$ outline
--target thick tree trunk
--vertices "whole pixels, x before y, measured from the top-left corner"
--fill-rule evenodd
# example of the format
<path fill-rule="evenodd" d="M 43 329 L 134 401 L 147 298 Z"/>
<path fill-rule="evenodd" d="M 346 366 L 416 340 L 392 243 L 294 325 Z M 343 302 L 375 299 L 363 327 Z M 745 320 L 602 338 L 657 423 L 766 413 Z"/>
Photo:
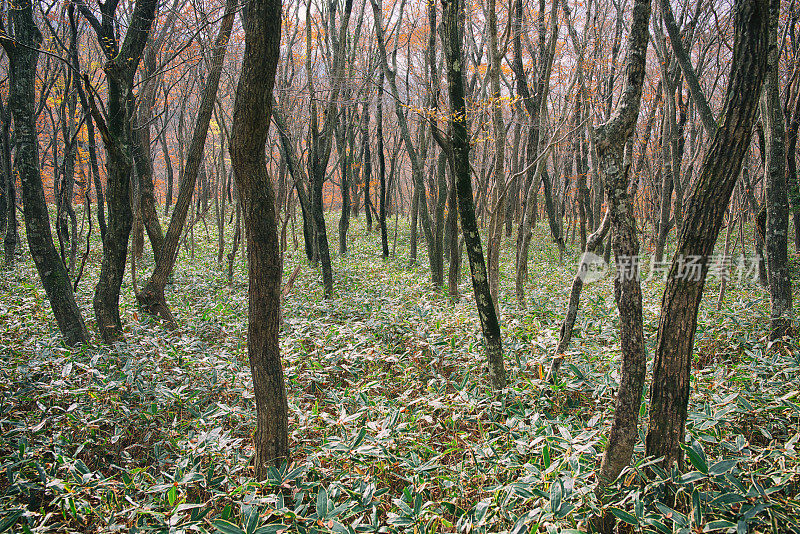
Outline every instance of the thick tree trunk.
<path fill-rule="evenodd" d="M 444 33 L 442 38 L 447 68 L 448 90 L 451 109 L 450 119 L 451 144 L 453 152 L 452 164 L 457 186 L 458 205 L 472 277 L 474 295 L 486 345 L 488 360 L 488 371 L 491 384 L 495 391 L 500 391 L 506 386 L 506 380 L 499 323 L 489 289 L 487 274 L 474 208 L 469 159 L 469 138 L 467 122 L 463 70 L 463 52 L 464 5 L 462 0 L 448 0 L 444 5 Z"/>
<path fill-rule="evenodd" d="M 39 164 L 38 143 L 35 112 L 35 101 L 36 68 L 42 36 L 34 20 L 31 0 L 21 0 L 15 4 L 15 8 L 10 11 L 13 39 L 3 36 L 0 40 L 9 58 L 10 89 L 9 104 L 14 117 L 16 150 L 16 166 L 21 179 L 26 233 L 30 251 L 60 330 L 67 344 L 75 345 L 87 342 L 89 338 L 81 313 L 76 303 L 68 272 L 54 245 Z"/>
<path fill-rule="evenodd" d="M 265 147 L 270 120 L 271 98 L 280 50 L 281 0 L 251 0 L 244 18 L 245 46 L 240 78 L 237 88 L 230 142 L 231 161 L 242 206 L 247 244 L 249 281 L 248 332 L 248 353 L 255 395 L 257 428 L 253 436 L 255 451 L 255 474 L 257 481 L 266 478 L 268 467 L 291 461 L 288 439 L 288 408 L 278 338 L 280 326 L 280 296 L 282 268 L 273 193 L 265 162 Z"/>
<path fill-rule="evenodd" d="M 91 93 L 87 92 L 90 108 L 102 136 L 106 150 L 108 225 L 103 245 L 103 254 L 99 279 L 95 289 L 93 304 L 98 327 L 104 342 L 111 343 L 123 338 L 122 326 L 119 309 L 119 297 L 126 264 L 127 251 L 132 223 L 132 212 L 130 194 L 130 174 L 133 165 L 132 154 L 133 137 L 132 120 L 134 109 L 133 85 L 135 76 L 155 15 L 158 0 L 137 0 L 130 17 L 131 21 L 122 44 L 118 42 L 115 19 L 116 2 L 101 4 L 102 22 L 97 19 L 85 3 L 78 4 L 78 8 L 94 28 L 101 48 L 108 61 L 104 68 L 107 84 L 107 100 L 105 116 L 95 103 Z M 84 83 L 89 84 L 87 77 Z"/>
<path fill-rule="evenodd" d="M 648 456 L 663 457 L 665 467 L 682 461 L 680 446 L 684 441 L 690 385 L 691 358 L 698 311 L 708 267 L 707 260 L 713 250 L 744 155 L 749 146 L 761 87 L 767 68 L 769 12 L 767 3 L 756 0 L 740 0 L 735 7 L 733 54 L 723 122 L 714 135 L 709 150 L 704 159 L 701 173 L 690 192 L 683 229 L 680 233 L 676 255 L 672 263 L 662 301 L 650 396 L 650 418 L 645 450 Z M 699 257 L 702 267 L 698 273 L 686 271 L 684 261 Z"/>

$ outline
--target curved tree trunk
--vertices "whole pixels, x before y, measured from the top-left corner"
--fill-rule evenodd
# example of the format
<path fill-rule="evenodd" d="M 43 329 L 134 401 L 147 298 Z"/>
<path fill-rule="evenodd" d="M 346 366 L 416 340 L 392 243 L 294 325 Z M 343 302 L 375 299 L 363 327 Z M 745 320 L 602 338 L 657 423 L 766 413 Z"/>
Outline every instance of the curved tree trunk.
<path fill-rule="evenodd" d="M 453 173 L 456 180 L 459 212 L 472 276 L 473 289 L 487 351 L 489 376 L 493 389 L 498 392 L 505 387 L 506 382 L 501 335 L 496 311 L 492 302 L 479 232 L 475 215 L 469 158 L 469 142 L 463 74 L 463 41 L 464 7 L 463 0 L 446 0 L 443 13 L 444 33 L 442 38 L 447 68 L 448 90 L 451 109 L 450 122 Z"/>
<path fill-rule="evenodd" d="M 35 112 L 35 96 L 36 68 L 42 36 L 34 20 L 31 0 L 21 0 L 15 4 L 15 8 L 10 11 L 13 39 L 3 36 L 0 40 L 9 57 L 10 83 L 9 106 L 14 116 L 16 148 L 16 164 L 21 179 L 26 233 L 30 251 L 60 330 L 67 344 L 75 345 L 87 342 L 89 337 L 80 311 L 75 300 L 68 272 L 53 242 L 51 227 L 39 165 L 38 145 Z"/>
<path fill-rule="evenodd" d="M 242 205 L 247 245 L 249 282 L 248 331 L 248 353 L 255 395 L 257 428 L 253 436 L 255 451 L 255 474 L 257 481 L 266 478 L 268 467 L 291 461 L 288 439 L 288 408 L 278 338 L 280 326 L 280 289 L 282 269 L 273 192 L 265 162 L 265 150 L 271 110 L 271 98 L 280 50 L 281 0 L 251 0 L 244 18 L 245 46 L 240 78 L 237 88 L 229 148 L 237 187 Z"/>
<path fill-rule="evenodd" d="M 175 319 L 166 302 L 164 292 L 166 284 L 173 270 L 177 258 L 181 235 L 185 224 L 203 157 L 205 143 L 219 84 L 227 43 L 231 33 L 237 5 L 236 0 L 227 0 L 225 11 L 215 43 L 207 79 L 202 91 L 201 100 L 197 120 L 188 152 L 184 172 L 179 181 L 179 188 L 177 200 L 166 235 L 157 257 L 156 266 L 151 276 L 137 296 L 138 303 L 144 310 L 160 317 L 170 325 L 175 326 Z"/>
<path fill-rule="evenodd" d="M 653 381 L 650 396 L 650 417 L 645 450 L 648 456 L 663 457 L 665 467 L 682 461 L 680 446 L 684 441 L 690 385 L 691 357 L 699 307 L 708 267 L 706 261 L 713 250 L 745 154 L 750 144 L 752 128 L 756 115 L 759 93 L 767 68 L 769 12 L 767 3 L 756 0 L 742 0 L 736 3 L 734 25 L 734 44 L 730 78 L 725 103 L 724 120 L 713 136 L 710 148 L 704 159 L 701 173 L 688 197 L 685 220 L 663 295 L 653 370 Z M 681 258 L 701 257 L 703 267 L 698 276 L 688 276 L 681 268 Z"/>
<path fill-rule="evenodd" d="M 646 369 L 647 356 L 644 341 L 642 311 L 642 298 L 638 266 L 639 242 L 633 208 L 633 202 L 628 193 L 629 167 L 625 160 L 625 148 L 634 130 L 639 115 L 648 42 L 648 28 L 651 9 L 650 0 L 634 0 L 631 30 L 628 38 L 623 91 L 618 105 L 608 121 L 598 127 L 595 133 L 599 168 L 603 177 L 611 226 L 614 231 L 613 247 L 616 265 L 616 275 L 614 281 L 615 296 L 620 318 L 620 336 L 622 353 L 621 380 L 615 402 L 614 417 L 598 475 L 598 494 L 617 478 L 624 467 L 629 464 L 638 435 L 638 418 Z M 613 531 L 614 517 L 606 512 L 604 516 L 594 519 L 595 528 L 607 534 Z"/>

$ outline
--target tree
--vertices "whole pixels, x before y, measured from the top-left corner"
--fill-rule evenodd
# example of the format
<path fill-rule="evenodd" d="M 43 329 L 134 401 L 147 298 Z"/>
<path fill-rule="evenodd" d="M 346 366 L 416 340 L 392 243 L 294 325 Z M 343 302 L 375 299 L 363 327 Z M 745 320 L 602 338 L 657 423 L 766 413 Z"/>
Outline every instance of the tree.
<path fill-rule="evenodd" d="M 793 313 L 792 306 L 791 280 L 789 274 L 788 251 L 789 198 L 787 185 L 786 132 L 784 115 L 779 96 L 779 63 L 780 51 L 777 42 L 780 0 L 770 0 L 770 46 L 768 72 L 764 84 L 764 92 L 761 103 L 761 114 L 763 119 L 767 152 L 765 166 L 766 192 L 766 252 L 771 310 L 770 323 L 770 338 L 774 340 L 791 334 Z"/>
<path fill-rule="evenodd" d="M 248 257 L 248 355 L 255 393 L 257 427 L 253 437 L 255 449 L 255 475 L 258 480 L 265 479 L 268 468 L 290 460 L 288 437 L 288 408 L 278 340 L 280 325 L 280 289 L 282 269 L 273 191 L 265 163 L 265 150 L 272 103 L 271 99 L 280 51 L 281 19 L 281 0 L 251 0 L 244 18 L 245 48 L 235 100 L 229 147 L 236 184 L 242 206 Z"/>
<path fill-rule="evenodd" d="M 104 114 L 92 96 L 93 88 L 86 91 L 91 111 L 104 143 L 106 151 L 108 222 L 105 238 L 103 242 L 103 257 L 99 279 L 95 289 L 93 303 L 97 324 L 102 338 L 107 344 L 119 340 L 123 337 L 122 325 L 119 310 L 119 297 L 126 264 L 128 242 L 132 225 L 132 211 L 130 195 L 130 174 L 133 167 L 132 149 L 134 142 L 132 123 L 134 108 L 133 84 L 135 76 L 154 18 L 158 0 L 137 0 L 132 12 L 130 25 L 120 45 L 115 14 L 118 4 L 115 0 L 100 4 L 101 19 L 97 18 L 83 0 L 77 0 L 79 10 L 95 31 L 98 42 L 107 60 L 104 67 L 107 87 L 107 101 Z M 84 82 L 89 85 L 88 76 Z"/>
<path fill-rule="evenodd" d="M 18 226 L 16 210 L 16 191 L 15 178 L 12 165 L 11 144 L 10 130 L 12 117 L 10 105 L 6 104 L 0 111 L 0 122 L 0 153 L 2 165 L 3 183 L 2 203 L 5 213 L 4 227 L 2 232 L 4 249 L 4 261 L 6 266 L 13 266 L 16 247 L 19 240 L 18 233 Z"/>
<path fill-rule="evenodd" d="M 499 323 L 489 288 L 487 273 L 474 207 L 469 158 L 470 143 L 467 124 L 463 65 L 463 33 L 464 5 L 463 0 L 447 0 L 443 9 L 443 27 L 442 42 L 445 56 L 450 104 L 449 124 L 451 137 L 450 141 L 452 166 L 457 188 L 459 214 L 470 266 L 474 294 L 487 351 L 489 376 L 491 384 L 495 391 L 502 390 L 506 384 L 506 380 Z"/>
<path fill-rule="evenodd" d="M 39 154 L 35 110 L 36 96 L 35 92 L 36 70 L 42 36 L 34 20 L 32 3 L 28 0 L 20 0 L 10 11 L 12 35 L 7 34 L 4 27 L 0 27 L 0 42 L 8 55 L 10 63 L 10 83 L 9 106 L 13 114 L 16 143 L 16 165 L 21 181 L 27 239 L 30 251 L 60 330 L 67 344 L 75 345 L 87 342 L 89 338 L 82 316 L 75 299 L 67 269 L 53 242 L 50 222 L 39 165 Z"/>
<path fill-rule="evenodd" d="M 620 319 L 620 336 L 622 352 L 621 379 L 615 402 L 614 415 L 607 446 L 604 452 L 598 476 L 598 491 L 615 480 L 629 463 L 638 435 L 638 419 L 645 376 L 647 356 L 644 343 L 641 288 L 638 269 L 639 241 L 632 201 L 628 192 L 630 163 L 624 159 L 625 148 L 635 127 L 639 112 L 643 87 L 648 39 L 648 27 L 651 9 L 650 0 L 636 0 L 633 5 L 632 22 L 627 44 L 623 91 L 618 104 L 608 121 L 597 127 L 595 132 L 599 166 L 604 184 L 611 226 L 614 233 L 613 246 L 616 265 L 614 292 Z M 607 514 L 595 522 L 597 528 L 603 532 L 612 532 L 613 516 Z"/>
<path fill-rule="evenodd" d="M 714 247 L 746 151 L 750 143 L 760 90 L 767 68 L 769 12 L 767 3 L 756 0 L 741 0 L 735 3 L 733 54 L 722 123 L 714 134 L 709 150 L 704 158 L 700 175 L 691 188 L 683 227 L 680 233 L 675 257 L 672 262 L 662 300 L 650 395 L 650 415 L 646 446 L 647 456 L 663 457 L 665 466 L 683 462 L 680 447 L 684 440 L 690 384 L 691 359 L 698 312 L 708 268 L 708 259 Z M 686 258 L 700 258 L 703 266 L 698 276 L 688 276 L 682 267 Z"/>
<path fill-rule="evenodd" d="M 156 256 L 156 266 L 153 273 L 144 287 L 137 295 L 137 300 L 144 310 L 157 315 L 170 324 L 175 326 L 175 319 L 166 302 L 164 293 L 166 284 L 173 270 L 177 257 L 180 240 L 185 224 L 203 157 L 207 134 L 218 89 L 226 48 L 232 30 L 237 4 L 236 0 L 227 0 L 224 14 L 214 46 L 207 79 L 201 93 L 201 101 L 197 119 L 187 155 L 187 161 L 180 179 L 176 205 L 173 211 L 167 233 Z"/>

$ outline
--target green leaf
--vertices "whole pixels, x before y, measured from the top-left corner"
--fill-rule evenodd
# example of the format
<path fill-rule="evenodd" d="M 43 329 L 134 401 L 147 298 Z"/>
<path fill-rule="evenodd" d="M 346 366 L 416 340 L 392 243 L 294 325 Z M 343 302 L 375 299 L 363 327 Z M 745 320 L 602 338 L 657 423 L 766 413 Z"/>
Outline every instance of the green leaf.
<path fill-rule="evenodd" d="M 655 505 L 664 516 L 666 518 L 671 520 L 678 525 L 682 527 L 688 526 L 689 522 L 686 516 L 664 504 L 660 502 L 656 502 Z"/>
<path fill-rule="evenodd" d="M 618 519 L 628 524 L 635 526 L 639 526 L 639 520 L 633 515 L 621 509 L 615 507 L 611 507 L 610 512 Z"/>
<path fill-rule="evenodd" d="M 562 484 L 560 480 L 556 480 L 552 482 L 550 490 L 550 498 L 551 510 L 553 514 L 557 514 L 561 507 L 562 503 L 563 491 Z"/>
<path fill-rule="evenodd" d="M 4 532 L 10 528 L 25 512 L 23 509 L 16 509 L 18 510 L 13 510 L 0 521 L 0 533 Z"/>
<path fill-rule="evenodd" d="M 247 534 L 254 534 L 259 521 L 259 515 L 258 510 L 256 506 L 251 506 L 246 515 L 245 520 L 245 530 Z"/>
<path fill-rule="evenodd" d="M 258 528 L 253 534 L 279 534 L 284 532 L 288 530 L 288 527 L 282 524 L 269 524 Z"/>
<path fill-rule="evenodd" d="M 703 516 L 700 498 L 700 491 L 696 489 L 692 493 L 692 515 L 695 527 L 700 527 L 703 523 L 702 518 Z"/>
<path fill-rule="evenodd" d="M 699 471 L 704 474 L 708 474 L 708 465 L 706 456 L 700 443 L 693 439 L 691 446 L 682 446 L 686 451 L 693 466 Z"/>
<path fill-rule="evenodd" d="M 723 460 L 718 462 L 717 462 L 709 468 L 708 473 L 711 476 L 716 476 L 721 475 L 727 472 L 733 468 L 737 464 L 737 460 Z"/>
<path fill-rule="evenodd" d="M 320 487 L 320 489 L 317 495 L 316 504 L 316 510 L 318 519 L 323 519 L 327 517 L 328 507 L 328 497 L 326 489 L 324 487 Z"/>
<path fill-rule="evenodd" d="M 711 506 L 728 505 L 735 503 L 746 501 L 746 497 L 735 493 L 728 493 L 717 496 L 711 503 Z"/>
<path fill-rule="evenodd" d="M 708 476 L 698 471 L 693 471 L 682 475 L 679 481 L 683 484 L 688 484 L 697 481 Z"/>
<path fill-rule="evenodd" d="M 717 530 L 726 530 L 736 526 L 736 524 L 726 520 L 714 520 L 706 524 L 703 529 L 704 532 L 709 532 Z"/>
<path fill-rule="evenodd" d="M 218 519 L 213 522 L 214 527 L 217 527 L 218 531 L 224 534 L 245 534 L 245 532 L 237 526 L 230 522 L 222 519 Z"/>

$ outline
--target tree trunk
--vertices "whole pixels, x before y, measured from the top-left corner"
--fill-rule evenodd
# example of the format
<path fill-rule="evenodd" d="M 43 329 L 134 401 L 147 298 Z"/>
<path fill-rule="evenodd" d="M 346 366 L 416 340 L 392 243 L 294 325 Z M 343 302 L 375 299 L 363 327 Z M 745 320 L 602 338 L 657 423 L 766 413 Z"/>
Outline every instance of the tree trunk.
<path fill-rule="evenodd" d="M 185 224 L 203 157 L 205 143 L 219 84 L 227 43 L 231 33 L 237 4 L 235 0 L 227 0 L 225 11 L 214 46 L 208 76 L 202 91 L 197 120 L 188 152 L 184 172 L 179 181 L 179 188 L 177 200 L 166 235 L 157 257 L 155 269 L 147 282 L 137 296 L 138 303 L 146 312 L 159 316 L 170 325 L 175 326 L 175 319 L 165 300 L 164 289 L 174 268 L 178 253 L 181 235 Z"/>
<path fill-rule="evenodd" d="M 622 353 L 621 380 L 615 403 L 614 417 L 598 475 L 598 492 L 613 482 L 630 461 L 638 435 L 638 419 L 645 376 L 647 358 L 643 335 L 642 298 L 638 266 L 639 242 L 633 208 L 633 202 L 628 193 L 629 177 L 629 164 L 625 160 L 625 148 L 634 129 L 639 113 L 645 69 L 645 61 L 648 43 L 648 27 L 651 9 L 650 0 L 636 0 L 633 6 L 632 25 L 628 39 L 623 92 L 618 105 L 608 121 L 597 128 L 596 135 L 598 166 L 603 176 L 611 226 L 614 232 L 613 246 L 616 265 L 616 275 L 614 281 L 615 296 L 620 318 L 620 336 Z M 607 513 L 604 517 L 597 519 L 597 528 L 604 532 L 612 532 L 613 516 Z"/>
<path fill-rule="evenodd" d="M 12 116 L 10 102 L 0 112 L 0 118 L 2 122 L 2 129 L 0 133 L 0 150 L 2 150 L 3 180 L 3 202 L 6 212 L 5 230 L 3 234 L 4 248 L 4 261 L 6 266 L 13 266 L 16 247 L 19 241 L 18 232 L 18 223 L 16 211 L 16 193 L 15 176 L 13 171 L 11 149 L 10 127 Z"/>
<path fill-rule="evenodd" d="M 100 273 L 93 300 L 93 305 L 99 330 L 105 343 L 111 343 L 124 338 L 119 309 L 119 297 L 126 264 L 127 251 L 132 223 L 132 212 L 130 194 L 130 174 L 133 163 L 131 154 L 133 142 L 132 121 L 134 110 L 133 86 L 135 74 L 155 16 L 158 0 L 137 0 L 130 17 L 131 22 L 121 45 L 116 34 L 115 11 L 118 4 L 113 2 L 101 4 L 102 22 L 97 19 L 85 3 L 78 4 L 78 8 L 95 30 L 101 48 L 108 61 L 104 67 L 107 86 L 107 102 L 104 115 L 95 102 L 91 92 L 87 91 L 90 108 L 102 136 L 106 150 L 108 225 L 103 245 L 103 254 Z M 85 77 L 85 83 L 89 86 L 89 79 Z"/>
<path fill-rule="evenodd" d="M 780 52 L 777 41 L 780 0 L 770 0 L 770 47 L 768 72 L 764 84 L 764 93 L 762 97 L 761 114 L 763 119 L 767 152 L 765 166 L 766 198 L 766 256 L 768 273 L 771 311 L 770 324 L 770 339 L 775 340 L 792 334 L 792 296 L 788 260 L 788 239 L 789 203 L 786 170 L 786 128 L 779 96 L 779 58 Z"/>
<path fill-rule="evenodd" d="M 710 148 L 704 159 L 700 176 L 694 184 L 688 198 L 685 221 L 679 237 L 676 255 L 672 263 L 662 301 L 650 396 L 650 418 L 646 444 L 647 456 L 663 457 L 665 467 L 682 461 L 680 446 L 684 441 L 690 385 L 691 358 L 698 311 L 708 267 L 707 260 L 713 250 L 745 153 L 749 146 L 761 87 L 767 68 L 769 12 L 767 3 L 756 0 L 741 0 L 735 5 L 733 58 L 725 103 L 724 120 L 713 136 Z M 685 271 L 685 260 L 699 258 L 702 266 L 698 273 Z"/>
<path fill-rule="evenodd" d="M 490 220 L 490 227 L 487 248 L 487 263 L 490 293 L 495 310 L 499 315 L 499 268 L 502 239 L 503 224 L 505 220 L 506 198 L 507 187 L 504 167 L 505 157 L 506 134 L 501 107 L 500 76 L 502 58 L 498 49 L 496 0 L 488 0 L 488 21 L 490 70 L 489 74 L 491 91 L 490 97 L 494 143 L 494 166 L 495 200 Z"/>
<path fill-rule="evenodd" d="M 281 266 L 274 197 L 265 162 L 265 150 L 271 110 L 271 98 L 280 50 L 281 0 L 253 0 L 248 5 L 244 19 L 245 43 L 240 79 L 237 87 L 229 148 L 237 187 L 242 205 L 247 245 L 249 281 L 248 332 L 248 355 L 253 380 L 256 408 L 256 430 L 253 436 L 255 451 L 255 476 L 258 481 L 266 478 L 268 467 L 291 461 L 288 439 L 288 408 L 279 348 Z"/>
<path fill-rule="evenodd" d="M 560 329 L 559 341 L 557 347 L 556 352 L 547 376 L 549 382 L 554 382 L 557 376 L 558 371 L 564 359 L 564 354 L 570 343 L 580 301 L 580 297 L 593 254 L 606 235 L 610 226 L 609 212 L 607 210 L 606 215 L 597 230 L 589 236 L 587 243 L 576 274 L 571 287 L 570 296 L 566 314 Z"/>
<path fill-rule="evenodd" d="M 13 29 L 13 40 L 4 35 L 0 40 L 9 58 L 9 104 L 14 118 L 16 149 L 16 166 L 21 179 L 26 233 L 30 251 L 60 330 L 67 344 L 76 345 L 87 342 L 89 338 L 81 313 L 76 303 L 68 272 L 54 245 L 42 180 L 40 173 L 35 108 L 36 69 L 42 36 L 34 20 L 31 0 L 20 0 L 11 11 L 10 25 Z"/>
<path fill-rule="evenodd" d="M 464 65 L 462 49 L 463 45 L 464 11 L 464 0 L 446 0 L 443 13 L 444 31 L 442 38 L 447 68 L 448 90 L 451 108 L 450 121 L 451 143 L 453 152 L 452 163 L 457 186 L 458 206 L 472 277 L 474 295 L 487 350 L 489 379 L 493 388 L 497 393 L 505 387 L 506 382 L 501 335 L 498 320 L 489 289 L 487 274 L 474 208 L 469 159 L 469 136 L 467 122 L 463 70 Z"/>

